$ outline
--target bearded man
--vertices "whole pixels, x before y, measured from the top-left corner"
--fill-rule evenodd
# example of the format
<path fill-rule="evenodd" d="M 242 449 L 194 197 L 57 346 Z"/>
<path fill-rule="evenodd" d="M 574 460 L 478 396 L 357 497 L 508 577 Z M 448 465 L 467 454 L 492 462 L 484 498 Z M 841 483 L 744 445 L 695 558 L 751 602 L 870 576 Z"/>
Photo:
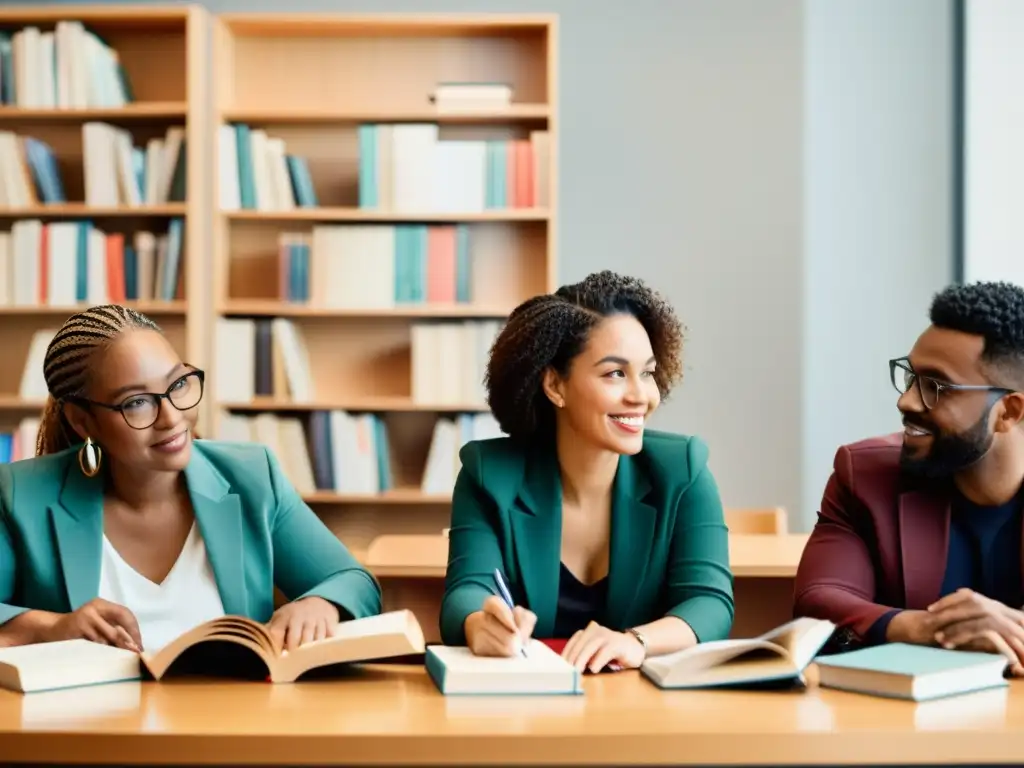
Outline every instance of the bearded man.
<path fill-rule="evenodd" d="M 839 627 L 831 650 L 894 642 L 1003 653 L 1009 659 L 1011 672 L 1024 674 L 1024 577 L 1022 573 L 1022 515 L 1024 468 L 1024 289 L 1003 282 L 950 287 L 936 296 L 930 309 L 930 326 L 920 335 L 909 354 L 888 363 L 904 427 L 901 433 L 862 441 L 839 448 L 815 525 L 799 565 L 795 588 L 795 615 L 829 619 Z"/>

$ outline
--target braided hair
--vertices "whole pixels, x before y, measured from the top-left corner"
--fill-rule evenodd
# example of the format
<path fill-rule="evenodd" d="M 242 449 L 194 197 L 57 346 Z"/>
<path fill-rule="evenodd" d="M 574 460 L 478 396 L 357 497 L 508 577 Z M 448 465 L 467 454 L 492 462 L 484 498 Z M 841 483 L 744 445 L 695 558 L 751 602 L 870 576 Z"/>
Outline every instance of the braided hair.
<path fill-rule="evenodd" d="M 87 379 L 90 361 L 95 353 L 106 347 L 125 331 L 131 329 L 161 330 L 156 323 L 137 311 L 118 305 L 101 305 L 70 316 L 48 345 L 44 363 L 44 375 L 49 395 L 39 428 L 36 449 L 37 456 L 58 452 L 73 445 L 70 436 L 75 433 L 63 414 L 63 404 L 69 398 L 82 395 Z"/>
<path fill-rule="evenodd" d="M 554 293 L 534 297 L 519 305 L 513 312 L 492 346 L 484 379 L 490 409 L 504 432 L 514 439 L 527 441 L 554 428 L 554 409 L 541 387 L 545 370 L 552 367 L 560 376 L 566 375 L 573 359 L 583 350 L 592 329 L 604 318 L 618 314 L 630 314 L 642 324 L 650 338 L 657 365 L 654 378 L 662 397 L 667 397 L 672 387 L 682 376 L 683 327 L 670 304 L 638 279 L 606 271 L 588 275 L 582 282 L 564 286 Z"/>

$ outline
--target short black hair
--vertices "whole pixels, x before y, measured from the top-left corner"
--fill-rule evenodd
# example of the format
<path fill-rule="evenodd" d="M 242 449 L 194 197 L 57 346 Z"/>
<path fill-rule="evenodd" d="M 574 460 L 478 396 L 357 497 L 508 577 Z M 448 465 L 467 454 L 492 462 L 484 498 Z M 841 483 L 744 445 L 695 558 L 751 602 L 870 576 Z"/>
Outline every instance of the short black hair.
<path fill-rule="evenodd" d="M 984 342 L 982 360 L 1010 377 L 1018 389 L 1024 384 L 1024 288 L 1007 282 L 977 282 L 965 285 L 953 285 L 935 295 L 930 311 L 930 321 L 934 326 L 982 337 Z"/>
<path fill-rule="evenodd" d="M 653 376 L 663 398 L 667 397 L 672 387 L 682 376 L 683 327 L 669 303 L 637 278 L 602 271 L 588 276 L 581 282 L 564 286 L 554 293 L 534 297 L 519 305 L 513 312 L 492 346 L 485 376 L 488 404 L 501 429 L 513 439 L 528 440 L 553 428 L 553 407 L 542 390 L 543 372 L 550 366 L 564 376 L 573 360 L 583 349 L 590 332 L 603 318 L 617 314 L 630 314 L 642 324 L 650 338 L 657 365 Z"/>

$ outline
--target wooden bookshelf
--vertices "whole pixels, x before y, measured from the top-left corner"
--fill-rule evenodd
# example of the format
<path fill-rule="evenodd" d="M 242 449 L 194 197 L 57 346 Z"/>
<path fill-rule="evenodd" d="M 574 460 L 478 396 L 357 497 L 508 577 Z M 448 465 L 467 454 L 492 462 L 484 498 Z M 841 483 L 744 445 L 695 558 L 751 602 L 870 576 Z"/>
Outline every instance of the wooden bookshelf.
<path fill-rule="evenodd" d="M 218 328 L 216 437 L 244 440 L 243 416 L 273 430 L 269 417 L 301 419 L 309 443 L 315 414 L 330 411 L 373 415 L 386 432 L 390 481 L 385 490 L 355 491 L 299 483 L 307 500 L 354 552 L 366 552 L 378 535 L 438 535 L 450 522 L 450 488 L 425 490 L 423 481 L 439 417 L 489 414 L 482 396 L 482 373 L 490 340 L 506 314 L 526 298 L 553 290 L 557 279 L 557 120 L 556 19 L 546 15 L 332 15 L 326 14 L 225 14 L 214 19 L 213 195 L 213 291 Z M 441 83 L 504 83 L 511 86 L 511 100 L 470 104 L 430 98 Z M 293 328 L 307 355 L 310 387 L 291 385 L 279 371 L 287 344 L 276 335 L 280 327 Z M 456 324 L 483 339 L 474 351 L 425 342 L 428 333 L 453 333 Z M 264 322 L 264 355 L 254 352 L 247 322 Z M 294 452 L 277 443 L 286 465 Z M 425 350 L 438 356 L 433 366 L 425 366 Z M 263 359 L 262 385 L 253 367 Z M 452 396 L 456 384 L 472 397 Z M 458 442 L 452 446 L 453 482 Z M 444 396 L 425 397 L 431 386 Z"/>
<path fill-rule="evenodd" d="M 6 360 L 27 362 L 33 338 L 57 329 L 70 314 L 93 304 L 114 300 L 138 308 L 159 322 L 184 358 L 203 367 L 209 361 L 206 327 L 213 311 L 202 266 L 209 234 L 209 182 L 193 170 L 208 164 L 209 19 L 199 6 L 34 5 L 0 8 L 0 66 L 14 74 L 5 82 L 0 78 L 0 144 L 0 175 L 7 191 L 0 195 L 0 267 L 5 272 L 0 299 L 0 332 Z M 37 416 L 46 392 L 22 393 L 23 364 L 15 363 L 0 370 L 0 431 L 9 432 L 25 417 Z M 162 292 L 129 276 L 156 274 L 157 245 L 173 228 L 180 234 L 177 277 L 169 273 Z M 170 176 L 180 164 L 182 173 L 175 194 L 147 194 L 147 180 L 156 188 L 160 172 Z M 172 127 L 179 129 L 183 150 L 162 152 L 158 144 Z M 140 232 L 151 232 L 153 247 L 140 257 L 131 254 Z M 43 66 L 27 67 L 19 62 L 45 60 L 52 45 L 53 70 Z M 93 124 L 112 139 L 104 146 L 86 132 Z M 20 191 L 12 193 L 8 175 L 21 175 Z M 114 178 L 114 185 L 100 191 L 97 178 Z M 105 159 L 85 149 L 110 148 Z M 92 60 L 104 47 L 114 55 Z M 78 275 L 83 264 L 88 271 L 84 280 Z"/>

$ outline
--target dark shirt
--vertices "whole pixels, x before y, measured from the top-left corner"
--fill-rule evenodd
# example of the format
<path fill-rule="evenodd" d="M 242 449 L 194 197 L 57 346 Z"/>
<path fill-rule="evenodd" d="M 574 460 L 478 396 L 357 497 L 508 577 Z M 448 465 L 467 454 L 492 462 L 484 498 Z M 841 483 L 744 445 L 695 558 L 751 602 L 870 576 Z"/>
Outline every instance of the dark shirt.
<path fill-rule="evenodd" d="M 1023 604 L 1021 560 L 1022 532 L 1021 497 L 1002 505 L 989 507 L 977 505 L 957 494 L 952 506 L 947 563 L 941 590 L 942 597 L 962 588 L 967 588 L 1012 607 L 1018 608 Z M 892 610 L 880 617 L 872 626 L 865 639 L 870 644 L 885 643 L 888 624 L 900 610 Z"/>
<path fill-rule="evenodd" d="M 561 564 L 556 618 L 554 632 L 554 639 L 569 639 L 576 631 L 585 629 L 591 621 L 604 624 L 608 580 L 607 576 L 591 585 L 586 585 L 579 581 L 565 565 Z"/>

